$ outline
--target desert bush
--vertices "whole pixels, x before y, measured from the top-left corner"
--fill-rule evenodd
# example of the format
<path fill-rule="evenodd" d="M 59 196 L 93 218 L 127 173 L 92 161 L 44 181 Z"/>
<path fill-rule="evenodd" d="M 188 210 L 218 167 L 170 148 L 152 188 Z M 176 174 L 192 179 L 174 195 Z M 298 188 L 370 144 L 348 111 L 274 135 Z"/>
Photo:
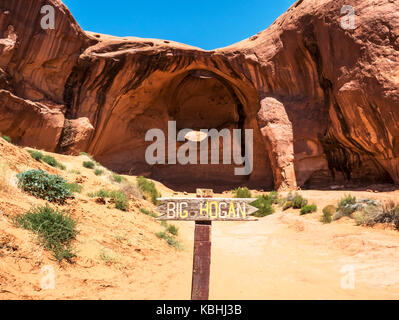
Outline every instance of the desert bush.
<path fill-rule="evenodd" d="M 348 195 L 345 195 L 343 199 L 342 197 L 341 199 L 338 203 L 338 210 L 349 205 L 357 204 L 356 203 L 356 197 L 352 197 L 349 193 Z"/>
<path fill-rule="evenodd" d="M 274 208 L 272 207 L 273 201 L 274 201 L 272 196 L 271 198 L 270 195 L 261 195 L 263 196 L 258 196 L 256 201 L 254 201 L 251 205 L 259 209 L 258 211 L 254 213 L 254 216 L 259 217 L 264 217 L 273 213 L 274 213 Z"/>
<path fill-rule="evenodd" d="M 14 223 L 18 226 L 36 233 L 39 237 L 44 247 L 54 253 L 55 258 L 59 261 L 65 259 L 70 262 L 75 255 L 71 249 L 71 241 L 77 236 L 76 223 L 65 211 L 59 211 L 58 209 L 52 208 L 47 205 L 33 208 L 25 214 L 19 215 L 14 218 Z"/>
<path fill-rule="evenodd" d="M 83 164 L 84 167 L 89 169 L 93 169 L 95 167 L 95 163 L 92 161 L 84 161 Z"/>
<path fill-rule="evenodd" d="M 310 204 L 312 205 L 305 205 L 301 208 L 300 213 L 302 215 L 312 213 L 317 211 L 317 206 L 314 204 Z"/>
<path fill-rule="evenodd" d="M 129 202 L 124 192 L 122 191 L 101 189 L 93 193 L 89 193 L 88 196 L 91 197 L 112 198 L 115 203 L 115 208 L 116 208 L 122 211 L 128 211 L 129 207 L 128 202 Z"/>
<path fill-rule="evenodd" d="M 27 150 L 27 151 L 31 156 L 34 160 L 39 161 L 44 157 L 43 153 L 39 151 L 35 150 Z"/>
<path fill-rule="evenodd" d="M 286 201 L 283 205 L 283 211 L 288 210 L 290 208 L 292 208 L 293 204 L 293 202 L 291 201 Z"/>
<path fill-rule="evenodd" d="M 150 200 L 153 204 L 158 205 L 159 201 L 156 199 L 162 195 L 157 191 L 154 182 L 149 180 L 144 177 L 141 176 L 137 178 L 137 183 L 139 188 L 142 192 L 145 199 Z"/>
<path fill-rule="evenodd" d="M 363 210 L 367 207 L 369 206 L 373 206 L 377 207 L 381 205 L 380 204 L 379 201 L 371 199 L 362 199 L 356 200 L 356 197 L 352 197 L 351 195 L 345 195 L 345 197 L 341 199 L 338 203 L 338 206 L 337 211 L 333 218 L 335 220 L 339 219 L 345 216 L 351 217 L 354 212 Z"/>
<path fill-rule="evenodd" d="M 168 243 L 168 245 L 172 246 L 179 250 L 182 250 L 183 248 L 180 244 L 174 237 L 169 235 L 165 232 L 159 232 L 155 234 L 158 238 L 163 239 Z"/>
<path fill-rule="evenodd" d="M 53 157 L 48 155 L 45 155 L 40 159 L 44 162 L 53 167 L 60 168 L 58 169 L 64 170 L 67 168 Z"/>
<path fill-rule="evenodd" d="M 251 198 L 251 193 L 247 187 L 239 187 L 233 191 L 234 197 L 237 198 Z"/>
<path fill-rule="evenodd" d="M 103 174 L 104 172 L 104 170 L 100 169 L 96 169 L 94 172 L 96 176 L 99 176 Z"/>
<path fill-rule="evenodd" d="M 30 170 L 17 175 L 18 181 L 19 186 L 25 191 L 36 197 L 52 202 L 64 203 L 66 199 L 72 197 L 72 193 L 68 189 L 66 185 L 67 182 L 61 176 L 57 175 L 50 175 L 46 172 L 41 170 Z"/>
<path fill-rule="evenodd" d="M 81 193 L 81 192 L 83 188 L 81 185 L 74 183 L 66 183 L 66 187 L 70 192 L 75 193 Z"/>
<path fill-rule="evenodd" d="M 292 207 L 295 209 L 301 209 L 307 205 L 308 204 L 308 200 L 304 198 L 300 195 L 296 194 L 293 199 L 292 202 Z"/>
<path fill-rule="evenodd" d="M 114 182 L 121 183 L 123 179 L 123 177 L 117 174 L 113 174 L 112 177 L 112 179 Z"/>
<path fill-rule="evenodd" d="M 273 204 L 278 204 L 280 199 L 281 199 L 281 198 L 278 192 L 277 191 L 273 191 L 271 192 L 270 192 L 268 196 L 269 196 L 269 197 L 272 201 Z"/>
<path fill-rule="evenodd" d="M 178 229 L 179 231 L 178 227 L 174 226 L 176 225 L 171 224 L 167 226 L 166 229 L 169 233 L 175 236 L 179 235 L 178 234 Z"/>
<path fill-rule="evenodd" d="M 149 216 L 156 218 L 158 217 L 157 214 L 152 211 L 145 208 L 141 208 L 140 211 L 142 213 Z"/>
<path fill-rule="evenodd" d="M 332 205 L 330 205 L 325 207 L 324 207 L 322 211 L 323 212 L 323 216 L 321 217 L 320 221 L 326 224 L 329 223 L 333 222 L 332 221 L 333 214 L 336 212 L 336 207 Z"/>
<path fill-rule="evenodd" d="M 393 201 L 389 201 L 380 206 L 374 206 L 372 205 L 368 206 L 362 210 L 355 216 L 356 222 L 358 225 L 362 225 L 373 226 L 378 223 L 393 224 L 397 230 L 399 227 L 399 205 L 395 204 Z"/>
<path fill-rule="evenodd" d="M 60 168 L 58 169 L 65 170 L 66 168 L 63 164 L 59 162 L 53 157 L 48 155 L 44 155 L 42 152 L 35 150 L 27 150 L 27 151 L 31 156 L 31 157 L 37 161 L 42 161 L 53 167 Z"/>
<path fill-rule="evenodd" d="M 12 139 L 8 136 L 4 135 L 2 135 L 2 139 L 3 139 L 8 142 L 11 143 L 12 143 Z"/>

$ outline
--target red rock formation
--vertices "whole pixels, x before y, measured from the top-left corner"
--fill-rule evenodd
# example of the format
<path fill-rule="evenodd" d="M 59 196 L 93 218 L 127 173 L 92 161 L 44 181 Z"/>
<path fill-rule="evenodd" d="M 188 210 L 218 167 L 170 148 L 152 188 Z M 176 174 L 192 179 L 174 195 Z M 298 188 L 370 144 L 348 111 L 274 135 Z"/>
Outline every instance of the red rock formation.
<path fill-rule="evenodd" d="M 122 38 L 82 32 L 62 2 L 55 0 L 0 0 L 0 90 L 0 130 L 22 144 L 70 153 L 86 151 L 115 171 L 145 174 L 182 188 L 189 185 L 219 186 L 246 185 L 268 189 L 276 188 L 319 187 L 344 183 L 362 184 L 381 182 L 399 182 L 399 30 L 399 2 L 390 0 L 351 0 L 356 14 L 355 29 L 343 29 L 340 23 L 344 0 L 299 0 L 267 30 L 227 48 L 208 51 L 168 41 L 133 38 Z M 232 165 L 151 166 L 146 163 L 144 153 L 149 143 L 144 141 L 145 132 L 152 128 L 167 129 L 167 120 L 176 120 L 179 128 L 254 128 L 254 169 L 250 177 L 234 176 Z M 40 8 L 45 3 L 55 6 L 56 25 L 54 30 L 42 30 L 40 24 Z"/>

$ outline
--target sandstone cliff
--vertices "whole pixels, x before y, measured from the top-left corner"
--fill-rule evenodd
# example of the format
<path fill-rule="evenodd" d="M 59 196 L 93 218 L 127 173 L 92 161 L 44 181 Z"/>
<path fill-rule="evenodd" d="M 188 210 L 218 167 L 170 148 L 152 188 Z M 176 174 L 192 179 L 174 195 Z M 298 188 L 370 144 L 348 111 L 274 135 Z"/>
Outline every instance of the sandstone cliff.
<path fill-rule="evenodd" d="M 11 136 L 16 143 L 66 153 L 88 152 L 105 165 L 119 172 L 149 175 L 172 185 L 189 185 L 218 186 L 247 185 L 264 189 L 326 186 L 337 184 L 399 183 L 399 2 L 392 0 L 351 0 L 356 14 L 356 29 L 344 29 L 341 25 L 341 10 L 347 0 L 300 0 L 266 30 L 246 40 L 226 48 L 210 51 L 162 40 L 112 37 L 82 31 L 64 5 L 58 0 L 0 0 L 0 131 Z M 254 170 L 249 177 L 234 176 L 232 165 L 193 165 L 189 166 L 165 165 L 149 166 L 144 159 L 145 148 L 150 144 L 144 141 L 146 130 L 153 128 L 167 129 L 167 120 L 176 120 L 179 128 L 227 128 L 254 129 Z M 42 30 L 40 9 L 46 3 L 52 5 L 56 11 L 55 30 Z"/>

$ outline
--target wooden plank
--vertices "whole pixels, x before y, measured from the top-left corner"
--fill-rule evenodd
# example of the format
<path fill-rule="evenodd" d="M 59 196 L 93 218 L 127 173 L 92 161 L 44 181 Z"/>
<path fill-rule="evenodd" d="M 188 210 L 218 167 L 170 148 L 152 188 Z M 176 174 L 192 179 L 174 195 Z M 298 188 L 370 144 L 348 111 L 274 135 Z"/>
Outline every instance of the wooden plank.
<path fill-rule="evenodd" d="M 179 198 L 175 198 L 161 198 L 157 199 L 165 203 L 157 207 L 157 211 L 163 215 L 157 219 L 160 220 L 196 221 L 254 221 L 258 220 L 250 216 L 258 210 L 258 209 L 248 204 L 256 201 L 256 199 L 250 198 Z"/>
<path fill-rule="evenodd" d="M 209 300 L 209 285 L 210 275 L 211 253 L 211 221 L 197 221 L 195 225 L 194 250 L 193 261 L 192 289 L 191 298 L 193 300 Z"/>

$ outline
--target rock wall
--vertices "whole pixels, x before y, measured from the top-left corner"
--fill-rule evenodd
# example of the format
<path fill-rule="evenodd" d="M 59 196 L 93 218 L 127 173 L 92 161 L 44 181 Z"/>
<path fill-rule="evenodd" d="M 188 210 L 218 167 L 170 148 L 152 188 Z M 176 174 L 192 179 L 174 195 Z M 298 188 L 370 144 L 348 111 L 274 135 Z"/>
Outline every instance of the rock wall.
<path fill-rule="evenodd" d="M 341 28 L 341 9 L 347 2 L 342 0 L 300 0 L 266 30 L 248 39 L 226 48 L 209 51 L 169 41 L 129 37 L 121 38 L 82 31 L 64 5 L 58 0 L 0 0 L 0 131 L 10 136 L 18 143 L 48 150 L 75 154 L 81 151 L 89 152 L 100 162 L 118 172 L 148 175 L 175 187 L 188 189 L 199 185 L 222 189 L 231 186 L 245 185 L 266 189 L 293 189 L 297 187 L 324 187 L 334 184 L 361 185 L 375 183 L 399 183 L 399 125 L 399 2 L 389 0 L 351 0 L 356 14 L 354 31 Z M 147 130 L 157 127 L 167 132 L 168 119 L 176 121 L 178 128 L 207 129 L 254 129 L 254 167 L 251 176 L 234 176 L 234 165 L 148 165 L 143 156 L 149 144 L 144 138 Z M 47 3 L 55 8 L 55 30 L 42 30 L 40 8 Z"/>

